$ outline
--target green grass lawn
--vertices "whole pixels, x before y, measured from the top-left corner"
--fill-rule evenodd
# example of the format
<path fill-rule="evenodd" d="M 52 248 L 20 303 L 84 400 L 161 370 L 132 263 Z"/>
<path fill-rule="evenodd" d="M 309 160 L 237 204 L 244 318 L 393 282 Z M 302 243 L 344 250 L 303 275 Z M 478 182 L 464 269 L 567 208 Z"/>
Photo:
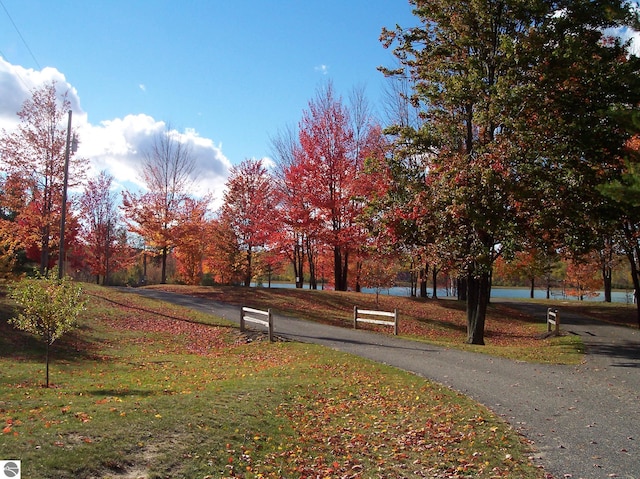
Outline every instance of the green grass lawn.
<path fill-rule="evenodd" d="M 278 478 L 319 477 L 326 478 L 477 477 L 543 478 L 543 472 L 529 463 L 529 448 L 517 434 L 491 412 L 456 393 L 405 372 L 314 345 L 258 340 L 248 342 L 233 325 L 211 316 L 89 285 L 90 304 L 77 330 L 52 345 L 51 388 L 44 388 L 44 347 L 31 337 L 5 324 L 14 311 L 5 297 L 0 299 L 0 459 L 21 459 L 24 478 Z"/>

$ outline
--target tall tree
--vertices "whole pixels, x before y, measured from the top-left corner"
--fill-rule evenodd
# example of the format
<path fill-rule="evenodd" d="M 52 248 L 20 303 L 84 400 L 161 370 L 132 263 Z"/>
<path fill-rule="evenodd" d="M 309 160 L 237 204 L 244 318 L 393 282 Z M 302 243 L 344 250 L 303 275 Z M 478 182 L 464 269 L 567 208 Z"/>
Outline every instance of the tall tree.
<path fill-rule="evenodd" d="M 619 179 L 603 184 L 599 189 L 604 195 L 614 201 L 619 209 L 620 233 L 617 243 L 627 258 L 630 266 L 631 275 L 634 287 L 638 326 L 640 327 L 640 301 L 638 297 L 640 290 L 640 135 L 634 135 L 627 143 L 627 152 L 625 166 L 625 170 Z M 635 128 L 640 126 L 637 122 Z"/>
<path fill-rule="evenodd" d="M 110 284 L 111 274 L 128 266 L 133 260 L 133 252 L 127 243 L 126 231 L 122 226 L 120 213 L 116 201 L 116 196 L 112 189 L 113 177 L 103 171 L 97 177 L 89 180 L 80 199 L 80 205 L 83 215 L 82 235 L 86 248 L 86 261 L 92 272 L 96 277 L 96 282 L 100 282 L 100 276 L 104 285 Z"/>
<path fill-rule="evenodd" d="M 147 192 L 141 193 L 123 192 L 123 208 L 131 229 L 144 238 L 148 246 L 154 250 L 161 259 L 161 283 L 167 283 L 167 257 L 174 244 L 174 228 L 176 224 L 177 214 L 192 185 L 196 162 L 190 146 L 182 140 L 177 132 L 168 125 L 164 130 L 156 134 L 149 149 L 144 152 L 144 160 L 141 173 Z"/>
<path fill-rule="evenodd" d="M 509 52 L 527 33 L 536 20 L 525 10 L 514 9 L 511 2 L 438 0 L 434 1 L 416 0 L 414 12 L 421 22 L 421 26 L 404 31 L 399 28 L 394 31 L 383 30 L 382 40 L 387 47 L 397 42 L 395 53 L 402 65 L 407 66 L 416 86 L 413 97 L 414 103 L 422 105 L 426 122 L 420 130 L 406 129 L 400 132 L 407 140 L 421 144 L 423 153 L 419 159 L 428 189 L 429 210 L 436 232 L 448 232 L 439 239 L 455 254 L 466 281 L 467 295 L 467 342 L 484 345 L 484 325 L 489 296 L 489 282 L 492 264 L 502 248 L 511 242 L 510 236 L 518 225 L 513 185 L 517 183 L 511 169 L 512 153 L 505 136 L 499 134 L 508 114 L 503 98 L 511 78 L 518 67 Z M 387 74 L 406 74 L 404 69 L 393 71 L 386 70 Z"/>
<path fill-rule="evenodd" d="M 421 128 L 397 129 L 400 141 L 420 145 L 422 167 L 429 193 L 426 198 L 437 237 L 455 256 L 466 281 L 468 343 L 484 344 L 484 326 L 492 264 L 503 251 L 517 246 L 520 230 L 552 226 L 551 217 L 560 218 L 574 237 L 583 237 L 574 230 L 581 223 L 565 213 L 567 208 L 581 203 L 579 192 L 597 184 L 593 174 L 577 188 L 572 187 L 588 169 L 602 171 L 602 157 L 592 158 L 597 149 L 589 124 L 606 134 L 607 145 L 620 149 L 620 136 L 610 136 L 614 130 L 589 103 L 597 98 L 599 107 L 612 105 L 616 100 L 609 96 L 619 87 L 606 81 L 621 63 L 619 54 L 608 49 L 601 29 L 619 24 L 609 18 L 611 11 L 624 11 L 621 2 L 573 2 L 469 0 L 414 0 L 415 13 L 421 22 L 421 26 L 405 30 L 383 31 L 382 40 L 387 47 L 396 44 L 395 54 L 404 68 L 384 71 L 390 75 L 403 75 L 407 69 L 415 85 L 412 102 L 422 106 L 425 123 Z M 589 90 L 590 68 L 595 66 L 603 73 Z M 588 106 L 574 111 L 575 119 L 571 115 L 571 105 Z M 580 142 L 584 139 L 590 143 L 586 149 Z M 595 60 L 598 53 L 602 64 Z"/>
<path fill-rule="evenodd" d="M 361 93 L 353 95 L 351 108 L 347 107 L 335 93 L 331 82 L 319 90 L 304 112 L 299 129 L 299 140 L 300 148 L 296 150 L 295 164 L 300 174 L 297 179 L 303 191 L 313 219 L 321 232 L 321 241 L 333 250 L 334 266 L 334 285 L 337 290 L 347 290 L 349 261 L 362 232 L 356 222 L 363 205 L 354 199 L 357 195 L 356 185 L 366 157 L 381 150 L 381 131 L 369 115 Z"/>
<path fill-rule="evenodd" d="M 299 155 L 298 133 L 290 127 L 277 133 L 271 140 L 273 155 L 278 167 L 275 174 L 276 185 L 275 190 L 277 205 L 278 222 L 281 226 L 274 234 L 273 239 L 277 246 L 287 257 L 293 266 L 296 288 L 302 288 L 304 283 L 305 267 L 305 259 L 309 250 L 309 263 L 311 268 L 313 255 L 307 247 L 317 240 L 316 229 L 312 227 L 313 219 L 312 210 L 299 179 L 302 173 L 296 160 Z M 314 282 L 311 277 L 310 283 Z"/>
<path fill-rule="evenodd" d="M 16 222 L 24 227 L 15 229 L 27 251 L 37 252 L 39 257 L 33 259 L 39 263 L 41 274 L 45 274 L 54 263 L 59 233 L 68 121 L 67 117 L 70 107 L 67 93 L 58 94 L 55 81 L 33 91 L 17 114 L 21 122 L 14 133 L 3 132 L 0 142 L 1 157 L 5 167 L 5 178 L 12 186 L 5 191 L 4 198 L 14 209 L 17 214 Z M 85 161 L 78 158 L 70 151 L 70 177 L 69 188 L 83 181 Z M 70 202 L 67 214 L 71 214 Z"/>
<path fill-rule="evenodd" d="M 221 223 L 230 225 L 238 242 L 238 247 L 245 253 L 244 272 L 243 281 L 245 286 L 249 287 L 253 276 L 252 267 L 253 252 L 263 246 L 273 228 L 273 211 L 275 207 L 275 201 L 273 179 L 263 164 L 262 160 L 247 159 L 239 165 L 232 168 L 227 183 L 220 214 Z"/>
<path fill-rule="evenodd" d="M 178 217 L 179 219 L 175 231 L 175 256 L 177 263 L 177 269 L 181 280 L 188 284 L 195 285 L 200 283 L 202 279 L 204 256 L 208 240 L 207 235 L 208 221 L 207 217 L 209 198 L 204 198 L 199 200 L 188 198 L 182 204 Z"/>
<path fill-rule="evenodd" d="M 206 233 L 208 239 L 205 244 L 205 252 L 203 264 L 203 271 L 211 276 L 212 281 L 222 284 L 236 284 L 244 279 L 243 267 L 245 256 L 241 250 L 238 239 L 231 224 L 229 223 L 230 219 L 219 217 L 213 219 L 207 223 Z"/>

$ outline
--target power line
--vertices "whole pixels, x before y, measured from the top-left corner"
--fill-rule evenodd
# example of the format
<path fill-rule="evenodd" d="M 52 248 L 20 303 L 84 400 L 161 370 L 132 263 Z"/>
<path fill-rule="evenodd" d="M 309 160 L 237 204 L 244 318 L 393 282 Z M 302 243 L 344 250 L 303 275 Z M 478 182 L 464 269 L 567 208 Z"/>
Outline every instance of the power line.
<path fill-rule="evenodd" d="M 0 0 L 0 4 L 4 10 L 6 14 L 23 43 L 39 70 L 43 70 L 36 58 L 28 44 L 24 38 L 16 24 L 7 9 L 2 0 Z"/>

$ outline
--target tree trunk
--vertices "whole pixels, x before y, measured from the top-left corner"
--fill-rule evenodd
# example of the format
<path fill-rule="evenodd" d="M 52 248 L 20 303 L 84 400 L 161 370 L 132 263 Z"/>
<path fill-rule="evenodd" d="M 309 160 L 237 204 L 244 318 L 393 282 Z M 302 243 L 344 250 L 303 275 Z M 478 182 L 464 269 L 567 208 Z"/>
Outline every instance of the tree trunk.
<path fill-rule="evenodd" d="M 334 246 L 334 269 L 335 291 L 347 291 L 347 280 L 348 258 L 348 252 L 342 250 L 339 246 Z"/>
<path fill-rule="evenodd" d="M 252 273 L 252 248 L 248 247 L 246 259 L 246 266 L 244 282 L 244 286 L 246 287 L 250 287 L 251 283 Z"/>
<path fill-rule="evenodd" d="M 601 255 L 603 284 L 604 294 L 605 298 L 604 301 L 608 303 L 612 302 L 612 268 L 614 252 L 613 241 L 612 237 L 606 236 L 603 242 L 603 246 Z"/>
<path fill-rule="evenodd" d="M 110 225 L 108 225 L 107 234 L 105 254 L 105 274 L 103 280 L 103 285 L 107 286 L 110 285 L 110 256 L 111 244 L 110 229 L 109 231 Z"/>
<path fill-rule="evenodd" d="M 343 291 L 347 291 L 348 287 L 348 263 L 349 255 L 348 251 L 344 251 L 342 255 L 343 259 L 342 270 L 342 277 L 341 282 L 343 286 Z"/>
<path fill-rule="evenodd" d="M 307 259 L 309 267 L 309 289 L 317 290 L 317 256 L 312 245 L 311 241 L 308 237 L 306 241 L 307 243 L 306 247 L 307 255 Z"/>
<path fill-rule="evenodd" d="M 46 337 L 46 374 L 45 387 L 49 389 L 49 358 L 50 342 L 50 338 Z"/>
<path fill-rule="evenodd" d="M 342 276 L 341 269 L 342 265 L 341 252 L 339 246 L 334 246 L 334 286 L 336 291 L 342 291 L 342 285 L 341 280 Z"/>
<path fill-rule="evenodd" d="M 608 303 L 612 303 L 612 271 L 610 266 L 604 265 L 602 269 L 603 282 L 604 294 L 605 298 L 604 301 Z"/>
<path fill-rule="evenodd" d="M 410 272 L 410 281 L 411 289 L 410 296 L 412 297 L 416 297 L 417 293 L 417 276 L 413 268 L 412 268 Z"/>
<path fill-rule="evenodd" d="M 304 257 L 303 246 L 297 242 L 294 247 L 293 258 L 292 264 L 293 263 L 294 272 L 296 284 L 296 288 L 299 289 L 303 288 L 303 283 L 304 273 L 303 269 L 304 265 Z"/>
<path fill-rule="evenodd" d="M 468 294 L 467 290 L 468 286 L 468 279 L 466 278 L 459 277 L 456 279 L 457 287 L 457 299 L 461 301 L 467 301 Z"/>
<path fill-rule="evenodd" d="M 46 226 L 42 232 L 41 243 L 41 250 L 40 273 L 42 275 L 48 275 L 49 259 L 49 226 Z"/>
<path fill-rule="evenodd" d="M 438 298 L 437 291 L 437 278 L 438 270 L 435 265 L 432 268 L 432 284 L 433 282 L 432 296 L 433 300 Z"/>
<path fill-rule="evenodd" d="M 168 249 L 165 245 L 162 250 L 162 259 L 161 280 L 161 284 L 166 284 L 166 268 L 168 252 Z"/>
<path fill-rule="evenodd" d="M 639 272 L 634 252 L 627 252 L 627 257 L 629 261 L 631 270 L 631 274 L 634 287 L 634 301 L 636 305 L 637 311 L 637 318 L 638 326 L 640 329 L 640 302 L 638 299 L 638 295 L 640 292 L 640 270 Z"/>
<path fill-rule="evenodd" d="M 420 284 L 420 297 L 422 298 L 426 298 L 427 296 L 427 283 L 428 265 L 426 266 L 421 268 L 419 272 Z"/>
<path fill-rule="evenodd" d="M 489 300 L 489 272 L 481 272 L 477 277 L 472 268 L 466 278 L 467 286 L 467 344 L 484 345 L 484 331 L 487 308 Z"/>
<path fill-rule="evenodd" d="M 552 277 L 548 276 L 546 278 L 546 299 L 550 299 L 551 283 L 551 278 Z"/>
<path fill-rule="evenodd" d="M 530 298 L 533 299 L 534 299 L 535 293 L 535 277 L 532 276 L 530 279 Z"/>

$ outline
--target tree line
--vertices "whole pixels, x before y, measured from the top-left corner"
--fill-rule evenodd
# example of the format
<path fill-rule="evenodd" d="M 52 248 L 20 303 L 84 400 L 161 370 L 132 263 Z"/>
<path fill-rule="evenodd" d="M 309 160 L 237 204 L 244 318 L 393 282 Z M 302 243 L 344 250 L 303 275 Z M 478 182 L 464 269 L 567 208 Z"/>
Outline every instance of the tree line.
<path fill-rule="evenodd" d="M 638 167 L 638 108 L 640 97 L 640 61 L 629 43 L 611 32 L 638 27 L 638 12 L 622 1 L 412 0 L 417 26 L 383 29 L 380 40 L 394 54 L 397 64 L 379 68 L 389 80 L 386 122 L 375 117 L 362 89 L 354 89 L 345 101 L 329 82 L 318 89 L 295 126 L 278 131 L 271 139 L 274 165 L 250 158 L 231 169 L 220 210 L 209 212 L 210 197 L 198 198 L 191 194 L 195 163 L 191 150 L 170 127 L 156 136 L 141 169 L 145 192 L 125 192 L 119 203 L 107 173 L 84 182 L 85 161 L 72 155 L 73 178 L 85 184 L 85 192 L 68 212 L 71 233 L 64 237 L 70 270 L 84 270 L 107 283 L 115 272 L 137 264 L 159 263 L 162 283 L 168 281 L 167 260 L 176 261 L 175 280 L 197 285 L 205 275 L 218 282 L 251 284 L 259 270 L 273 272 L 289 263 L 299 288 L 306 277 L 312 288 L 327 280 L 337 290 L 385 286 L 404 268 L 415 272 L 423 296 L 429 274 L 434 285 L 442 271 L 457 278 L 459 295 L 467 302 L 468 343 L 483 344 L 485 316 L 495 262 L 513 263 L 529 255 L 522 269 L 563 257 L 573 264 L 598 261 L 607 292 L 616 258 L 627 257 L 635 290 L 640 291 L 640 179 Z M 7 272 L 29 259 L 44 273 L 56 263 L 63 140 L 62 120 L 69 101 L 58 99 L 53 83 L 35 91 L 18 114 L 22 123 L 17 131 L 1 137 L 3 171 L 0 187 L 0 267 Z"/>

